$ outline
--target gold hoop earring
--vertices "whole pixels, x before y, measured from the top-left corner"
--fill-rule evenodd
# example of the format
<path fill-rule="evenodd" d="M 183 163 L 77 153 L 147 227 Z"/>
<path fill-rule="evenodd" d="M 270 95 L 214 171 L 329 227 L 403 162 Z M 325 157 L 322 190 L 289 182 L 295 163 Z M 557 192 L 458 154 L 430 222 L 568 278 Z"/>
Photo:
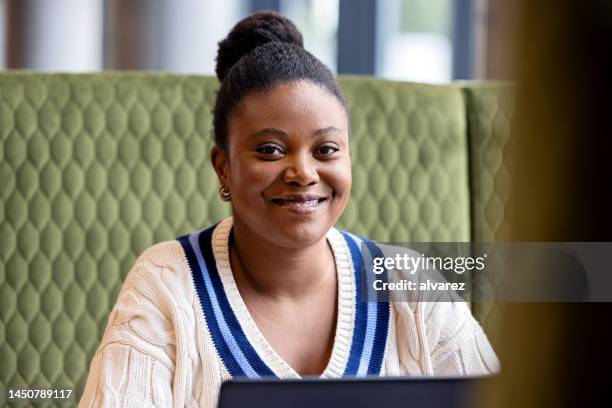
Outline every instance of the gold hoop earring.
<path fill-rule="evenodd" d="M 221 185 L 218 191 L 220 197 L 222 201 L 227 202 L 231 201 L 231 193 L 227 187 L 223 185 Z"/>

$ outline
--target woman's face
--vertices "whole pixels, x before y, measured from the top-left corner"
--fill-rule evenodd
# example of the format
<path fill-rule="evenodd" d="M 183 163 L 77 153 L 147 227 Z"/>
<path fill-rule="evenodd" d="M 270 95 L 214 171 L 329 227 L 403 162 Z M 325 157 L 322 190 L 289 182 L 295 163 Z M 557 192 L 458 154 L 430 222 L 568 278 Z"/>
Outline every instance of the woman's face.
<path fill-rule="evenodd" d="M 212 148 L 212 161 L 221 182 L 230 189 L 235 223 L 248 229 L 251 235 L 283 247 L 296 248 L 307 246 L 319 241 L 336 222 L 346 206 L 351 190 L 351 165 L 349 152 L 348 119 L 344 108 L 336 98 L 307 80 L 277 85 L 269 91 L 250 94 L 244 97 L 235 113 L 230 117 L 228 125 L 228 146 L 226 151 L 218 147 Z"/>

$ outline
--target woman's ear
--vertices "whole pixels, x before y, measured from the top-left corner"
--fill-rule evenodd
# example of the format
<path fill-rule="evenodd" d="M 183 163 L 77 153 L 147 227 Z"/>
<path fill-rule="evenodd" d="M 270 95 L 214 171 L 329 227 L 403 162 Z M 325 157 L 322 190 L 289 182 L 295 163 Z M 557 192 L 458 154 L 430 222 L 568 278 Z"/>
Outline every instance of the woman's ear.
<path fill-rule="evenodd" d="M 225 150 L 216 144 L 211 150 L 210 155 L 211 162 L 219 180 L 222 185 L 227 185 L 229 181 L 230 176 L 229 171 L 229 163 L 227 154 Z"/>

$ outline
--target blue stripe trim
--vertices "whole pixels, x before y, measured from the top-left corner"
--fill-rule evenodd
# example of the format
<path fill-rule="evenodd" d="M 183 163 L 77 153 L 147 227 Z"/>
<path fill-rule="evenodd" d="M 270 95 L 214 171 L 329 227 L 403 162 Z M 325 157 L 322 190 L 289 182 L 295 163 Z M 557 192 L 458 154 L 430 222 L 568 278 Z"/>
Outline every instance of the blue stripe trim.
<path fill-rule="evenodd" d="M 369 375 L 380 375 L 382 368 L 387 341 L 389 325 L 391 304 L 388 300 L 387 302 L 370 302 L 377 305 L 377 309 L 376 328 L 372 346 L 371 354 L 367 371 Z M 366 245 L 374 258 L 379 257 L 384 257 L 384 255 L 380 248 L 372 241 L 366 240 Z M 378 277 L 385 282 L 388 282 L 388 271 L 386 270 Z"/>
<path fill-rule="evenodd" d="M 371 258 L 370 251 L 365 248 L 363 239 L 351 234 L 351 237 L 355 242 L 356 247 L 360 249 L 360 254 L 362 258 L 362 268 L 359 272 L 366 281 L 361 283 L 366 285 L 364 289 L 360 287 L 356 289 L 360 297 L 360 302 L 364 302 L 366 305 L 366 322 L 363 348 L 359 359 L 359 363 L 356 375 L 360 377 L 367 375 L 367 369 L 372 350 L 375 333 L 377 313 L 377 304 L 368 301 L 367 297 L 363 299 L 364 291 L 366 296 L 367 296 L 367 290 L 370 286 L 371 277 L 367 272 L 363 270 L 364 265 L 371 263 Z"/>
<path fill-rule="evenodd" d="M 266 365 L 251 344 L 244 333 L 236 316 L 231 307 L 218 272 L 212 249 L 212 230 L 201 233 L 199 242 L 212 283 L 212 287 L 220 303 L 221 310 L 225 319 L 240 349 L 234 351 L 244 353 L 248 361 L 258 376 L 276 376 L 274 372 Z"/>
<path fill-rule="evenodd" d="M 224 365 L 232 377 L 245 375 L 240 366 L 230 352 L 228 347 L 223 338 L 217 323 L 216 319 L 210 317 L 214 315 L 209 296 L 207 295 L 202 272 L 193 249 L 189 240 L 189 236 L 187 235 L 177 239 L 183 247 L 191 270 L 193 280 L 208 327 L 210 333 L 214 344 L 217 351 L 222 360 Z"/>
<path fill-rule="evenodd" d="M 368 291 L 371 284 L 372 276 L 362 269 L 361 272 L 365 278 L 365 288 L 357 288 L 360 297 L 360 301 L 366 303 L 366 322 L 363 349 L 359 360 L 359 364 L 356 375 L 360 377 L 368 375 L 368 369 L 372 352 L 374 339 L 376 333 L 378 310 L 378 304 L 370 301 L 367 297 Z M 354 241 L 362 256 L 362 267 L 371 263 L 372 261 L 371 251 L 366 243 L 366 240 L 351 234 Z M 366 297 L 365 299 L 361 297 L 364 293 Z"/>
<path fill-rule="evenodd" d="M 380 375 L 387 341 L 390 312 L 390 303 L 383 302 L 368 301 L 362 298 L 361 278 L 363 272 L 366 278 L 366 284 L 369 285 L 370 278 L 362 270 L 363 266 L 362 255 L 369 259 L 373 256 L 383 256 L 382 251 L 371 241 L 346 232 L 342 232 L 351 252 L 354 267 L 356 291 L 356 321 L 349 359 L 344 375 L 353 376 Z M 378 277 L 386 282 L 389 273 L 386 271 Z M 361 243 L 368 249 L 364 254 L 360 253 Z"/>
<path fill-rule="evenodd" d="M 233 335 L 234 328 L 231 327 L 231 323 L 228 325 L 221 303 L 219 294 L 214 285 L 212 279 L 214 275 L 211 269 L 206 266 L 207 262 L 202 250 L 207 245 L 206 238 L 206 232 L 199 234 L 192 234 L 189 239 L 198 260 L 202 273 L 207 294 L 210 299 L 215 320 L 219 328 L 225 343 L 242 370 L 247 377 L 252 378 L 259 378 L 259 376 L 255 371 L 245 356 Z"/>
<path fill-rule="evenodd" d="M 349 234 L 342 231 L 342 234 L 349 247 L 353 264 L 353 270 L 355 282 L 355 318 L 352 341 L 348 361 L 343 376 L 356 376 L 358 371 L 361 356 L 364 344 L 365 332 L 367 321 L 367 304 L 361 301 L 361 276 L 362 262 L 360 250 L 357 244 Z"/>
<path fill-rule="evenodd" d="M 241 377 L 258 378 L 262 376 L 275 376 L 272 370 L 263 362 L 246 337 L 230 305 L 224 290 L 216 265 L 212 249 L 212 234 L 216 225 L 201 232 L 178 238 L 186 253 L 192 272 L 193 279 L 214 344 L 225 366 L 232 377 Z"/>

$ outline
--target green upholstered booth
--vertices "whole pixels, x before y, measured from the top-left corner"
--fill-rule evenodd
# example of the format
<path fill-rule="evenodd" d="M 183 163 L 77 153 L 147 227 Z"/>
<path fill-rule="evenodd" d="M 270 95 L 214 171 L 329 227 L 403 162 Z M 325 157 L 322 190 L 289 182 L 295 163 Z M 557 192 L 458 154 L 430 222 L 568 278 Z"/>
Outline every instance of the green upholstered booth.
<path fill-rule="evenodd" d="M 211 224 L 230 214 L 229 206 L 217 197 L 218 183 L 210 165 L 212 109 L 217 82 L 211 77 L 143 73 L 47 74 L 8 71 L 0 75 L 0 386 L 70 386 L 81 392 L 92 356 L 103 332 L 107 317 L 125 276 L 138 254 L 150 245 Z M 512 111 L 512 91 L 507 85 L 494 83 L 434 85 L 395 82 L 365 77 L 340 77 L 340 82 L 350 104 L 353 133 L 352 152 L 354 184 L 350 204 L 341 219 L 340 227 L 379 241 L 493 241 L 504 228 L 503 209 L 510 178 L 503 159 L 508 138 Z M 473 309 L 495 344 L 495 329 L 490 325 L 492 305 L 474 304 Z"/>

